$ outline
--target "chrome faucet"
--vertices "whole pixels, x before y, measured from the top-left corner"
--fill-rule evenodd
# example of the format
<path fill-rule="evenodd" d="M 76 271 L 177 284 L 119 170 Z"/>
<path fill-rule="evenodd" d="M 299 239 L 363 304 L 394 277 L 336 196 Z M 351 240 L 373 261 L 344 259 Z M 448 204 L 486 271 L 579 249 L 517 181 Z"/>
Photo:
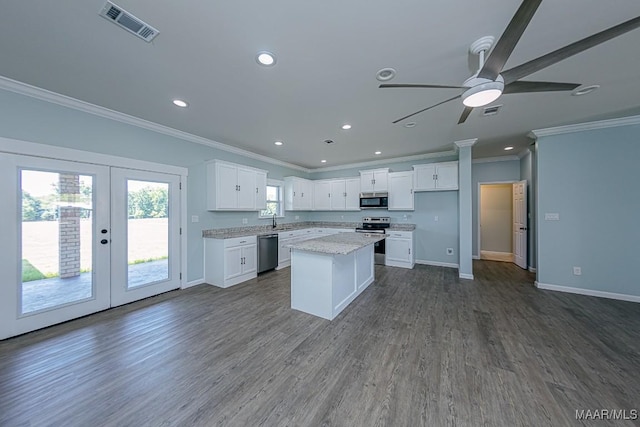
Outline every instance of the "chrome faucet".
<path fill-rule="evenodd" d="M 272 224 L 272 228 L 276 228 L 277 227 L 276 218 L 276 214 L 274 214 L 273 217 Z"/>

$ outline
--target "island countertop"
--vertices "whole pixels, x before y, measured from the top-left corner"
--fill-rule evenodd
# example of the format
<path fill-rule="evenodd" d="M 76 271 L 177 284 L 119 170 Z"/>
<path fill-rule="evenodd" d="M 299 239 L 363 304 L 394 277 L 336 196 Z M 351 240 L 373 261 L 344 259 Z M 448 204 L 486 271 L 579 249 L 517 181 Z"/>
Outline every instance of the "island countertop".
<path fill-rule="evenodd" d="M 366 246 L 385 239 L 388 235 L 373 233 L 354 233 L 343 233 L 325 236 L 286 245 L 288 247 L 297 250 L 327 254 L 340 255 L 345 255 L 355 251 Z"/>

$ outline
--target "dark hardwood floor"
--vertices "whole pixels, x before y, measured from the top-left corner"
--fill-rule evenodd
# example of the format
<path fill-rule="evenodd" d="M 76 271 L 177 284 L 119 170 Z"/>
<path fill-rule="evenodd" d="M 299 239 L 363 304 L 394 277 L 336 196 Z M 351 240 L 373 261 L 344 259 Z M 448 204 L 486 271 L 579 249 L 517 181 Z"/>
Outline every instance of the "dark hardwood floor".
<path fill-rule="evenodd" d="M 538 290 L 532 286 L 534 276 L 511 264 L 477 260 L 474 281 L 459 280 L 455 269 L 419 265 L 413 270 L 377 266 L 375 282 L 332 322 L 289 309 L 289 268 L 225 290 L 206 285 L 173 292 L 0 342 L 0 426 L 252 426 L 257 425 L 282 426 L 494 426 L 637 425 L 638 421 L 576 421 L 576 410 L 617 409 L 640 410 L 640 304 Z"/>

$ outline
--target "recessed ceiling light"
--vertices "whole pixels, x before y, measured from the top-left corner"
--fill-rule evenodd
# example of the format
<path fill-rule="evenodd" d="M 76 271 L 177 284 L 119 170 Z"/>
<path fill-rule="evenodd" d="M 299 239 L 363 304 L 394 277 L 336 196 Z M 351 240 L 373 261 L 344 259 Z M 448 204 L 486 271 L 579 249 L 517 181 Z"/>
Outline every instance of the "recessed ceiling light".
<path fill-rule="evenodd" d="M 383 152 L 380 151 L 377 151 L 373 154 L 378 155 L 379 155 Z"/>
<path fill-rule="evenodd" d="M 321 163 L 325 163 L 328 161 L 326 160 L 321 160 Z"/>
<path fill-rule="evenodd" d="M 582 86 L 575 89 L 570 93 L 574 96 L 579 96 L 588 94 L 600 88 L 600 85 L 590 85 L 588 86 Z"/>
<path fill-rule="evenodd" d="M 283 144 L 283 142 L 279 141 L 275 141 L 274 144 L 278 146 L 282 146 Z"/>
<path fill-rule="evenodd" d="M 408 128 L 412 128 L 416 126 L 416 123 L 414 122 L 409 122 L 404 125 L 404 127 Z"/>
<path fill-rule="evenodd" d="M 380 81 L 386 81 L 390 80 L 394 78 L 396 74 L 396 70 L 392 68 L 383 68 L 376 73 L 376 79 Z"/>
<path fill-rule="evenodd" d="M 188 103 L 182 100 L 178 99 L 175 99 L 172 101 L 174 105 L 184 108 L 188 106 Z"/>
<path fill-rule="evenodd" d="M 506 151 L 512 150 L 515 148 L 512 146 L 508 146 L 503 149 Z"/>
<path fill-rule="evenodd" d="M 342 128 L 343 130 L 347 130 L 351 129 L 352 126 L 349 124 L 344 124 L 343 126 L 342 124 Z"/>
<path fill-rule="evenodd" d="M 256 56 L 256 60 L 260 65 L 267 66 L 271 66 L 275 65 L 276 61 L 276 58 L 274 54 L 270 52 L 266 51 L 260 51 Z"/>

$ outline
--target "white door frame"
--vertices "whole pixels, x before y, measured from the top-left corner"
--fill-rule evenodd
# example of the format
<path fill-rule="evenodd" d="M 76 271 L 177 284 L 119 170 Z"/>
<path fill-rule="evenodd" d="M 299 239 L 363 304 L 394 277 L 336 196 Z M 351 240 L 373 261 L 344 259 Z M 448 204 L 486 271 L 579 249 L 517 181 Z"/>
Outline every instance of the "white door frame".
<path fill-rule="evenodd" d="M 92 152 L 8 138 L 0 137 L 0 153 L 23 155 L 48 159 L 92 164 L 99 166 L 115 167 L 170 174 L 179 175 L 181 183 L 180 200 L 180 226 L 183 231 L 180 238 L 180 270 L 183 274 L 180 280 L 180 288 L 187 288 L 187 219 L 187 183 L 188 169 L 183 167 L 175 166 Z M 11 218 L 14 214 L 7 211 L 7 204 L 0 204 L 0 212 L 3 218 Z M 6 290 L 0 287 L 0 298 L 6 294 Z M 0 313 L 0 321 L 4 319 Z M 16 283 L 11 283 L 14 288 Z M 18 232 L 14 228 L 14 234 Z M 14 269 L 15 265 L 9 268 Z"/>
<path fill-rule="evenodd" d="M 2 185 L 0 189 L 0 199 L 4 200 L 0 213 L 3 219 L 0 228 L 3 239 L 3 248 L 9 248 L 9 252 L 0 258 L 0 269 L 3 279 L 0 283 L 0 339 L 28 332 L 73 319 L 109 308 L 110 298 L 110 246 L 99 244 L 100 235 L 98 229 L 110 229 L 109 196 L 109 167 L 82 162 L 48 159 L 39 157 L 1 153 L 0 162 Z M 20 170 L 46 171 L 56 173 L 68 173 L 95 177 L 92 188 L 93 192 L 92 239 L 91 297 L 75 300 L 23 314 L 23 303 L 21 291 L 24 286 L 21 277 L 20 259 L 22 244 L 20 206 L 22 199 L 20 188 Z"/>
<path fill-rule="evenodd" d="M 180 253 L 180 211 L 178 207 L 180 203 L 180 177 L 176 175 L 111 167 L 111 228 L 111 306 L 114 307 L 179 288 L 181 284 Z M 168 277 L 158 282 L 148 283 L 139 287 L 129 288 L 128 283 L 128 262 L 129 224 L 127 215 L 128 205 L 128 194 L 127 183 L 128 179 L 152 182 L 158 182 L 167 184 L 169 197 L 168 216 Z"/>
<path fill-rule="evenodd" d="M 477 259 L 481 259 L 481 186 L 484 185 L 508 184 L 512 184 L 520 182 L 517 180 L 511 180 L 507 181 L 500 181 L 478 182 L 477 185 L 477 196 L 478 200 L 477 207 L 477 213 L 476 217 L 477 221 Z M 513 207 L 512 212 L 513 214 Z"/>

